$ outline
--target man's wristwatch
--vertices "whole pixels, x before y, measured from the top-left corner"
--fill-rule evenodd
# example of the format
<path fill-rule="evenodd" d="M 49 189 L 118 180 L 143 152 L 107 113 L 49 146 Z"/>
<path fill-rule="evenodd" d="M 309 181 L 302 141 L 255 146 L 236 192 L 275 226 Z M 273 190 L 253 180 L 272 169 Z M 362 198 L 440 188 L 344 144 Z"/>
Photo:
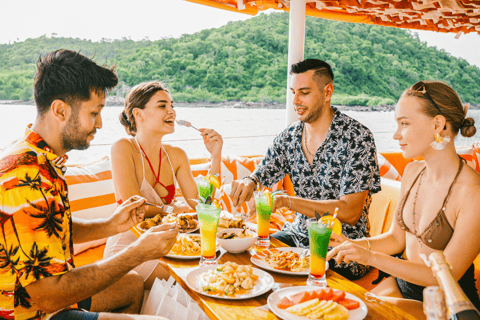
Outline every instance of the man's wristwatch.
<path fill-rule="evenodd" d="M 251 175 L 250 176 L 246 176 L 244 179 L 244 180 L 246 179 L 250 180 L 254 182 L 255 186 L 257 186 L 259 182 L 257 178 L 255 176 Z"/>

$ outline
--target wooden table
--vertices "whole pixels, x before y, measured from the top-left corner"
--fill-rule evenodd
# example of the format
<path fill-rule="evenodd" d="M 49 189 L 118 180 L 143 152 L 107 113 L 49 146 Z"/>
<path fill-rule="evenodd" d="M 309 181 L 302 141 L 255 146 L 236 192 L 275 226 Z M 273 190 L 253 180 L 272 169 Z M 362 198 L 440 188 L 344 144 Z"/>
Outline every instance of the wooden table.
<path fill-rule="evenodd" d="M 270 311 L 266 311 L 257 308 L 267 304 L 267 299 L 272 291 L 251 299 L 241 300 L 231 300 L 217 299 L 202 295 L 188 288 L 185 282 L 185 277 L 189 273 L 191 268 L 198 267 L 199 260 L 181 260 L 164 258 L 162 260 L 168 264 L 169 272 L 175 279 L 189 294 L 200 306 L 211 319 L 218 320 L 229 320 L 238 319 L 261 320 L 280 319 Z M 328 269 L 327 274 L 327 282 L 330 287 L 348 292 L 358 297 L 364 301 L 368 308 L 368 313 L 366 319 L 373 319 L 377 320 L 382 319 L 406 319 L 415 320 L 415 317 L 396 307 L 386 302 L 382 304 L 365 301 L 364 295 L 367 291 L 363 288 L 334 272 Z M 222 249 L 219 259 L 219 264 L 231 261 L 245 265 L 247 264 L 252 265 L 250 258 L 252 253 L 254 253 L 254 249 L 242 254 L 229 254 Z M 287 283 L 299 286 L 306 285 L 306 276 L 292 276 L 271 272 L 276 283 Z M 286 245 L 272 237 L 271 247 L 283 247 Z"/>

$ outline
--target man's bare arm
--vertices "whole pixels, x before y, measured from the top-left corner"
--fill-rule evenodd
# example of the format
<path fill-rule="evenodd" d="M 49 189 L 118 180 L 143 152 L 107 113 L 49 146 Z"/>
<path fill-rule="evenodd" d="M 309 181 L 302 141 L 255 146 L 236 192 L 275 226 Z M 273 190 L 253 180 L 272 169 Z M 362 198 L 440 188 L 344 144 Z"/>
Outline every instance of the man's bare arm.
<path fill-rule="evenodd" d="M 90 297 L 110 286 L 128 272 L 139 264 L 149 260 L 157 259 L 165 255 L 169 252 L 176 240 L 178 229 L 174 224 L 166 224 L 152 228 L 131 245 L 122 251 L 111 257 L 92 264 L 77 268 L 58 276 L 54 276 L 40 279 L 26 286 L 25 288 L 32 299 L 41 309 L 49 313 L 53 312 Z"/>
<path fill-rule="evenodd" d="M 312 200 L 295 197 L 290 197 L 287 195 L 276 195 L 274 203 L 273 210 L 283 207 L 285 207 L 309 217 L 315 217 L 315 211 L 317 211 L 320 215 L 327 211 L 333 215 L 335 208 L 339 209 L 337 217 L 341 222 L 355 225 L 360 218 L 367 195 L 368 195 L 368 191 L 362 191 L 364 192 L 350 194 L 341 196 L 339 200 Z"/>

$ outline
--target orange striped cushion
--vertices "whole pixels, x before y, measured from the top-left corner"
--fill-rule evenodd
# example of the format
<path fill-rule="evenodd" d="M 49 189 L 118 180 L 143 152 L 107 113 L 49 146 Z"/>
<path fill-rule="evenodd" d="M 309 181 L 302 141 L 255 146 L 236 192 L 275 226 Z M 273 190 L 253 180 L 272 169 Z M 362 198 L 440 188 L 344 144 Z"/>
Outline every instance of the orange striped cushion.
<path fill-rule="evenodd" d="M 380 176 L 384 178 L 400 181 L 401 180 L 401 176 L 393 165 L 391 165 L 389 161 L 385 159 L 385 157 L 379 153 L 377 153 L 378 164 L 380 168 Z"/>
<path fill-rule="evenodd" d="M 65 177 L 68 185 L 68 195 L 73 216 L 79 218 L 88 220 L 100 218 L 108 218 L 115 210 L 117 206 L 115 201 L 114 190 L 110 162 L 108 156 L 100 161 L 84 166 L 80 166 L 68 167 Z M 95 241 L 74 245 L 74 250 L 75 254 L 88 249 L 102 244 L 106 242 L 106 238 Z"/>
<path fill-rule="evenodd" d="M 480 172 L 480 167 L 475 145 L 471 145 L 473 146 L 463 147 L 457 147 L 456 150 L 459 155 L 466 160 L 468 165 L 478 172 Z"/>

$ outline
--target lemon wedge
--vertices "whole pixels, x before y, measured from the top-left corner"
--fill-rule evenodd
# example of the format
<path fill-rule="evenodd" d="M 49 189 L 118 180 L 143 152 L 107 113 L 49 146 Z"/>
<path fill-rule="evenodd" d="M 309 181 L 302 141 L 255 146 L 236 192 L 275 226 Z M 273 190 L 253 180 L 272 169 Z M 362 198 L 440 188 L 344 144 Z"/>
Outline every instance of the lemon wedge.
<path fill-rule="evenodd" d="M 219 179 L 215 176 L 214 175 L 210 175 L 208 179 L 209 179 L 209 181 L 214 187 L 218 189 L 219 187 L 220 189 L 220 183 Z"/>

